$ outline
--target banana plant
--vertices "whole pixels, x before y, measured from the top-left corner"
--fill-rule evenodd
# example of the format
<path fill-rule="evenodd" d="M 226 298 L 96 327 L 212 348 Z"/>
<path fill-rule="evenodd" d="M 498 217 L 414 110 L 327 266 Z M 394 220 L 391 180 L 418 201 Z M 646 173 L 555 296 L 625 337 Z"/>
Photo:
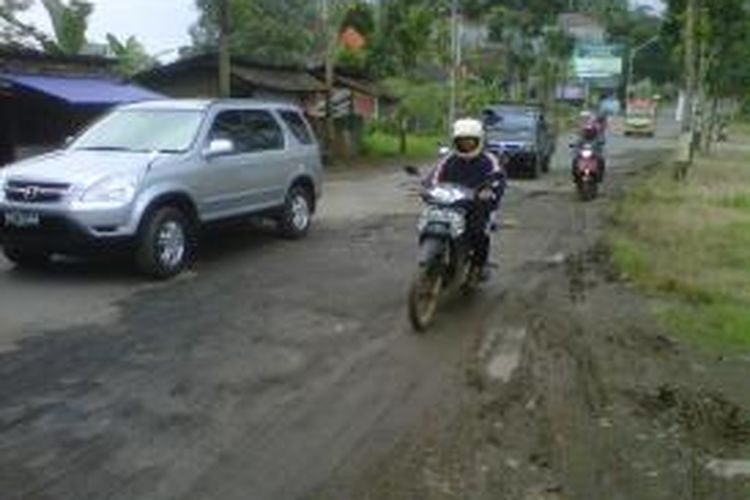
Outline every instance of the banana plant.
<path fill-rule="evenodd" d="M 155 59 L 148 55 L 143 45 L 133 35 L 124 40 L 121 40 L 111 33 L 106 35 L 110 50 L 118 60 L 118 64 L 117 68 L 119 73 L 125 76 L 131 76 L 152 66 L 156 63 Z"/>
<path fill-rule="evenodd" d="M 41 0 L 50 18 L 54 34 L 54 50 L 64 54 L 73 55 L 80 54 L 86 45 L 86 32 L 88 28 L 88 20 L 93 11 L 93 5 L 87 0 L 71 0 L 67 5 L 61 0 Z"/>

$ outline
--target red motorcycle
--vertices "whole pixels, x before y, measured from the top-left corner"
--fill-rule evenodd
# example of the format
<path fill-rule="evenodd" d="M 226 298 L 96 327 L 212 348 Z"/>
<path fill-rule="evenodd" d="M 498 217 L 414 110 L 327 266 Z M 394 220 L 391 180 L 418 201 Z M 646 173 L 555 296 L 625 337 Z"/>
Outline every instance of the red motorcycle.
<path fill-rule="evenodd" d="M 576 148 L 574 160 L 574 178 L 580 199 L 584 201 L 589 201 L 596 198 L 598 194 L 598 187 L 603 175 L 603 160 L 593 144 L 585 143 Z"/>

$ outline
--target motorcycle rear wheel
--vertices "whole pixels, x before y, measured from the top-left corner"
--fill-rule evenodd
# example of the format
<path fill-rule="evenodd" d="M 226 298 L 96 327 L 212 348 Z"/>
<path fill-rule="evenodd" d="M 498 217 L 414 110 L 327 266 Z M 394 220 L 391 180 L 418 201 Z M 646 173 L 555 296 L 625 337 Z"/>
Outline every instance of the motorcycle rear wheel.
<path fill-rule="evenodd" d="M 412 326 L 415 331 L 421 333 L 427 330 L 432 323 L 436 312 L 443 285 L 443 277 L 438 273 L 425 270 L 421 270 L 415 278 L 412 284 L 409 294 L 409 318 Z"/>

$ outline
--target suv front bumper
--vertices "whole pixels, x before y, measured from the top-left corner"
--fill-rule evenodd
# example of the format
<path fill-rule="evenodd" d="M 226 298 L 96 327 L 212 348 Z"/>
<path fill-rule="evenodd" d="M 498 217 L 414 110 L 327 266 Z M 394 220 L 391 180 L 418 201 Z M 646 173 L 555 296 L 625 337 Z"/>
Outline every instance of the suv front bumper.
<path fill-rule="evenodd" d="M 62 253 L 82 253 L 87 251 L 127 246 L 134 240 L 137 230 L 130 221 L 129 216 L 131 212 L 130 207 L 99 209 L 82 209 L 78 207 L 47 206 L 6 202 L 0 204 L 0 243 L 20 245 Z M 22 227 L 8 223 L 5 215 L 12 212 L 34 214 L 38 219 L 38 223 Z"/>

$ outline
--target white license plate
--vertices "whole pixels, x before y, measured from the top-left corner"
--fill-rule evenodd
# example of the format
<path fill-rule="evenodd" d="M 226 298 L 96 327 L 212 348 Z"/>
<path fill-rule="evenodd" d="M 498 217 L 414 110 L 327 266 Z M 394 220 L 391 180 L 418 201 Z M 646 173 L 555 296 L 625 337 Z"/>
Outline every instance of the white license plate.
<path fill-rule="evenodd" d="M 40 225 L 40 218 L 38 213 L 32 212 L 11 211 L 6 213 L 4 217 L 6 225 L 18 227 L 34 227 Z"/>

